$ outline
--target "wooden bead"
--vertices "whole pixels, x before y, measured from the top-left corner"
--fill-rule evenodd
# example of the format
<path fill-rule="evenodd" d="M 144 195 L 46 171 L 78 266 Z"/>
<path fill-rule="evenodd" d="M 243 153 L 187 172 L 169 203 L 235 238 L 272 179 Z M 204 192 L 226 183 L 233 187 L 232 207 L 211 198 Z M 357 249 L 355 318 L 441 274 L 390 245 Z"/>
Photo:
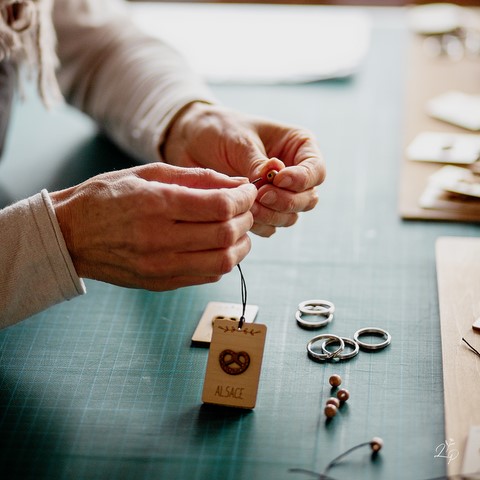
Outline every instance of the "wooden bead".
<path fill-rule="evenodd" d="M 340 389 L 337 393 L 337 397 L 340 401 L 341 402 L 346 402 L 349 398 L 349 391 L 346 389 Z"/>
<path fill-rule="evenodd" d="M 263 186 L 267 184 L 272 184 L 278 172 L 277 170 L 270 170 L 263 176 L 255 179 L 250 182 L 254 184 L 258 187 L 256 188 L 260 188 Z"/>
<path fill-rule="evenodd" d="M 278 172 L 277 170 L 271 170 L 267 172 L 266 177 L 267 182 L 272 183 L 274 179 Z"/>
<path fill-rule="evenodd" d="M 342 380 L 341 376 L 337 374 L 330 375 L 329 382 L 332 387 L 337 387 L 341 385 L 342 381 Z"/>
<path fill-rule="evenodd" d="M 338 410 L 336 406 L 332 404 L 327 404 L 325 407 L 324 411 L 325 415 L 327 418 L 331 418 L 335 416 L 336 415 Z"/>
<path fill-rule="evenodd" d="M 333 405 L 338 409 L 340 406 L 340 402 L 338 398 L 334 397 L 331 397 L 326 401 L 326 405 Z"/>
<path fill-rule="evenodd" d="M 370 442 L 370 446 L 372 450 L 372 452 L 376 453 L 382 449 L 383 445 L 383 440 L 379 437 L 374 437 Z"/>

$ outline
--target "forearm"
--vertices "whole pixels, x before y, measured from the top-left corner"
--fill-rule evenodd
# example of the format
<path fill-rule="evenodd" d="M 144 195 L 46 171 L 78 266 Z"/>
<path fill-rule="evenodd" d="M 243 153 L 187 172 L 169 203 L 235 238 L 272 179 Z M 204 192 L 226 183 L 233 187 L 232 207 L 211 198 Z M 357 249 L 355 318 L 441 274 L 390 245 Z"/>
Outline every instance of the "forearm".
<path fill-rule="evenodd" d="M 44 192 L 17 203 L 0 211 L 0 232 L 1 237 L 0 260 L 1 269 L 0 278 L 0 328 L 11 325 L 59 302 L 70 299 L 85 292 L 85 286 L 76 274 L 53 210 L 48 194 Z"/>
<path fill-rule="evenodd" d="M 83 0 L 64 0 L 56 2 L 54 17 L 58 40 L 58 51 L 62 67 L 59 73 L 60 84 L 68 100 L 91 116 L 127 151 L 141 160 L 154 161 L 160 159 L 159 149 L 166 131 L 175 115 L 186 105 L 194 101 L 214 102 L 213 96 L 201 80 L 193 73 L 180 55 L 169 46 L 155 39 L 148 38 L 135 27 L 114 1 L 94 2 L 90 9 L 82 8 Z"/>

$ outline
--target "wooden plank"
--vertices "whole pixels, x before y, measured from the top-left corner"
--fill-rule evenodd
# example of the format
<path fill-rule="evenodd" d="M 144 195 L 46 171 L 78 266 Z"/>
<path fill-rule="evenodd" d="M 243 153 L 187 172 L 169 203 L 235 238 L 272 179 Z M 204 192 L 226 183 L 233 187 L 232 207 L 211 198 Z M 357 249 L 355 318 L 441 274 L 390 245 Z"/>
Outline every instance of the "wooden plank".
<path fill-rule="evenodd" d="M 480 334 L 473 331 L 472 324 L 480 315 L 480 238 L 443 237 L 437 240 L 436 250 L 437 274 L 440 312 L 444 389 L 446 441 L 453 441 L 449 454 L 460 453 L 458 461 L 447 462 L 448 475 L 459 474 L 463 454 L 470 426 L 480 425 L 480 410 L 479 406 L 480 392 L 480 357 L 470 350 L 462 340 L 462 336 L 479 351 L 480 349 Z"/>

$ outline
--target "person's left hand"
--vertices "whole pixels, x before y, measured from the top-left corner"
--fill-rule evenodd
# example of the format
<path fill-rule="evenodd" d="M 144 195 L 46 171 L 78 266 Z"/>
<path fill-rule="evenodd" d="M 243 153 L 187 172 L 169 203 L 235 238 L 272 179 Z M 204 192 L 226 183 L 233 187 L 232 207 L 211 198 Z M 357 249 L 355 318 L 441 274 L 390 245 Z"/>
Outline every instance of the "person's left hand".
<path fill-rule="evenodd" d="M 210 168 L 229 175 L 248 177 L 251 181 L 265 176 L 268 171 L 275 170 L 279 171 L 272 184 L 265 184 L 259 188 L 257 200 L 251 210 L 254 216 L 253 233 L 267 237 L 273 234 L 277 227 L 291 226 L 296 222 L 299 212 L 311 210 L 319 202 L 315 188 L 322 183 L 325 177 L 325 166 L 319 149 L 313 135 L 305 129 L 290 126 L 229 110 L 223 107 L 196 102 L 189 105 L 179 114 L 172 124 L 162 148 L 163 157 L 167 163 L 184 167 L 199 167 Z"/>

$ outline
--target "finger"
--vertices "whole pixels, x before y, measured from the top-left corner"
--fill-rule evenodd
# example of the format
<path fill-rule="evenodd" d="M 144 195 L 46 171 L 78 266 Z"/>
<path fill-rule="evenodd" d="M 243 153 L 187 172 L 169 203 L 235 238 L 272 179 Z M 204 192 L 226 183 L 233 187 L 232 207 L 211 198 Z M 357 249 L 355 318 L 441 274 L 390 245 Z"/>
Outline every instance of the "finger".
<path fill-rule="evenodd" d="M 218 276 L 178 276 L 170 278 L 166 281 L 162 279 L 163 280 L 146 280 L 144 286 L 140 287 L 141 288 L 153 291 L 163 291 L 174 290 L 180 288 L 191 286 L 201 285 L 211 283 L 217 282 L 223 277 L 220 275 Z"/>
<path fill-rule="evenodd" d="M 156 278 L 182 276 L 215 276 L 222 275 L 231 271 L 236 265 L 242 261 L 249 252 L 251 247 L 251 242 L 248 235 L 244 235 L 233 245 L 228 248 L 222 249 L 192 252 L 173 253 L 164 255 L 160 254 L 138 257 L 132 260 L 129 266 L 130 270 L 138 272 L 138 276 L 143 276 L 149 278 Z"/>
<path fill-rule="evenodd" d="M 157 202 L 159 211 L 163 213 L 165 205 L 168 205 L 170 217 L 176 221 L 193 222 L 215 222 L 228 220 L 248 211 L 254 203 L 257 191 L 254 185 L 246 183 L 233 188 L 203 190 L 174 185 L 157 184 L 156 188 L 153 188 L 153 193 L 158 192 L 158 195 L 152 195 L 153 199 Z"/>
<path fill-rule="evenodd" d="M 259 190 L 257 200 L 260 204 L 270 209 L 280 212 L 291 213 L 308 211 L 314 208 L 318 202 L 318 195 L 315 189 L 313 188 L 297 193 L 292 192 L 288 190 L 278 188 L 270 185 L 266 185 Z"/>
<path fill-rule="evenodd" d="M 212 223 L 177 223 L 167 232 L 162 240 L 163 246 L 166 242 L 172 245 L 176 251 L 194 252 L 227 248 L 237 243 L 253 226 L 253 216 L 249 211 L 228 221 Z"/>
<path fill-rule="evenodd" d="M 188 286 L 200 285 L 219 281 L 223 277 L 220 275 L 205 276 L 189 275 L 167 276 L 166 277 L 158 276 L 151 276 L 139 275 L 138 272 L 133 272 L 129 269 L 121 268 L 116 265 L 102 265 L 102 281 L 128 288 L 139 288 L 154 291 L 166 291 Z M 92 275 L 88 278 L 95 278 L 95 275 Z"/>
<path fill-rule="evenodd" d="M 282 212 L 278 212 L 269 208 L 262 206 L 257 201 L 252 209 L 252 213 L 254 214 L 255 225 L 269 225 L 275 227 L 288 227 L 294 224 L 298 219 L 298 214 L 294 212 L 288 213 Z"/>
<path fill-rule="evenodd" d="M 236 127 L 233 134 L 230 134 L 231 138 L 227 138 L 228 146 L 226 156 L 228 157 L 227 162 L 231 168 L 231 172 L 237 172 L 244 175 L 252 180 L 258 177 L 262 167 L 269 159 L 265 151 L 265 148 L 260 137 L 249 128 L 245 130 L 239 130 Z"/>
<path fill-rule="evenodd" d="M 268 238 L 269 237 L 273 235 L 276 231 L 276 227 L 274 227 L 270 225 L 266 225 L 254 224 L 251 230 L 253 233 L 259 236 Z"/>
<path fill-rule="evenodd" d="M 198 168 L 184 168 L 161 163 L 153 163 L 138 167 L 132 168 L 133 173 L 144 180 L 151 181 L 155 181 L 163 183 L 180 185 L 192 188 L 206 189 L 221 188 L 230 188 L 235 187 L 241 184 L 248 183 L 248 179 L 244 177 L 232 177 L 215 171 L 210 169 Z"/>
<path fill-rule="evenodd" d="M 273 183 L 280 188 L 288 189 L 292 191 L 299 192 L 304 191 L 319 185 L 324 181 L 326 173 L 325 165 L 323 158 L 317 149 L 313 148 L 313 145 L 305 145 L 300 148 L 295 157 L 295 164 L 280 171 L 276 176 Z"/>

